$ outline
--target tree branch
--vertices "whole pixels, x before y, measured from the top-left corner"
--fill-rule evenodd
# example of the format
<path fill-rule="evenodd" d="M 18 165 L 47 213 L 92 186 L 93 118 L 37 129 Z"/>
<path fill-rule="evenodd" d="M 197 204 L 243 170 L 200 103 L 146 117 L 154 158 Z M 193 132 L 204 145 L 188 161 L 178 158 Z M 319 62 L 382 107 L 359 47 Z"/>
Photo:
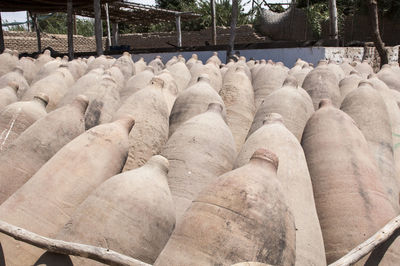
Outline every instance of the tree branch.
<path fill-rule="evenodd" d="M 103 248 L 82 244 L 62 241 L 45 237 L 39 235 L 19 227 L 12 225 L 0 220 L 0 232 L 5 234 L 15 239 L 52 252 L 61 254 L 78 256 L 95 260 L 102 263 L 116 265 L 139 266 L 151 266 L 148 264 L 140 261 L 114 251 Z"/>
<path fill-rule="evenodd" d="M 362 243 L 352 250 L 346 255 L 337 261 L 328 266 L 342 266 L 353 265 L 367 255 L 376 248 L 381 245 L 386 241 L 394 234 L 400 235 L 400 216 L 398 216 L 393 219 L 380 230 L 371 237 Z"/>

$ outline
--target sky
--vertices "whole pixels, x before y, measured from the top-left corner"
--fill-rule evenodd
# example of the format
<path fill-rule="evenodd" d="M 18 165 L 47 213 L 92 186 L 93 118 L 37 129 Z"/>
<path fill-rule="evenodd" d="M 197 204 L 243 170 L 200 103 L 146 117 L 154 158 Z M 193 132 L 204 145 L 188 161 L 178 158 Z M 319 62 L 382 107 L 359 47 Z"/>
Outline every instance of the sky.
<path fill-rule="evenodd" d="M 1 16 L 3 21 L 6 20 L 9 22 L 15 22 L 13 21 L 20 22 L 24 22 L 27 20 L 27 16 L 25 11 L 21 11 L 23 12 L 1 12 Z M 151 5 L 155 5 L 155 0 L 129 0 L 132 2 L 146 4 Z M 290 0 L 269 0 L 266 2 L 271 3 L 278 2 L 280 3 L 291 2 Z M 245 11 L 248 11 L 250 8 L 250 4 L 249 4 L 245 7 Z"/>

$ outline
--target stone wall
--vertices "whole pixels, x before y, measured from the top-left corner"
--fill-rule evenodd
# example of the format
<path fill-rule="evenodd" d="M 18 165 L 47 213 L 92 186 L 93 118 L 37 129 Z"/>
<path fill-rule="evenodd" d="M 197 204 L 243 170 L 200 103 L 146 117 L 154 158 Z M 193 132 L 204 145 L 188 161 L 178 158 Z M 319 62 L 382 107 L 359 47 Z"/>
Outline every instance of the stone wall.
<path fill-rule="evenodd" d="M 157 32 L 155 33 L 145 33 L 123 34 L 119 36 L 119 45 L 129 45 L 131 49 L 150 48 L 161 48 L 172 47 L 177 44 L 177 37 L 176 32 Z M 24 52 L 31 53 L 37 51 L 36 32 L 20 32 L 4 31 L 5 47 L 13 50 L 17 50 L 22 53 Z M 206 41 L 210 45 L 212 44 L 211 37 L 211 28 L 199 31 L 182 31 L 182 46 L 207 46 Z M 67 53 L 67 36 L 60 34 L 53 34 L 41 33 L 42 48 L 51 47 L 56 51 L 62 53 Z M 237 28 L 235 42 L 237 44 L 266 42 L 269 38 L 258 36 L 255 32 L 251 25 L 246 25 Z M 78 35 L 74 35 L 74 48 L 75 52 L 93 52 L 96 50 L 95 37 L 86 37 Z M 217 27 L 217 45 L 223 45 L 228 44 L 230 32 L 230 28 L 221 27 Z M 103 41 L 103 47 L 106 48 L 106 39 L 104 36 Z"/>
<path fill-rule="evenodd" d="M 9 49 L 17 50 L 21 53 L 32 53 L 37 51 L 37 40 L 35 32 L 22 32 L 4 31 L 4 37 L 5 47 Z M 41 43 L 42 49 L 49 47 L 53 48 L 56 51 L 62 53 L 67 53 L 68 46 L 67 45 L 67 36 L 60 34 L 53 34 L 41 33 Z M 75 52 L 91 52 L 96 51 L 95 37 L 86 37 L 79 35 L 74 35 L 74 48 Z M 106 44 L 106 38 L 103 38 L 103 48 Z"/>
<path fill-rule="evenodd" d="M 173 47 L 173 45 L 177 45 L 177 32 L 157 32 L 155 33 L 144 33 L 124 34 L 119 36 L 119 45 L 129 45 L 131 49 L 150 48 L 158 48 Z M 182 46 L 187 46 L 191 47 L 196 46 L 204 46 L 212 44 L 211 35 L 211 28 L 198 31 L 182 31 Z M 259 36 L 254 30 L 251 25 L 245 25 L 237 28 L 236 31 L 235 44 L 268 42 L 269 40 L 267 37 Z M 223 27 L 217 27 L 217 45 L 224 45 L 228 44 L 231 29 Z"/>

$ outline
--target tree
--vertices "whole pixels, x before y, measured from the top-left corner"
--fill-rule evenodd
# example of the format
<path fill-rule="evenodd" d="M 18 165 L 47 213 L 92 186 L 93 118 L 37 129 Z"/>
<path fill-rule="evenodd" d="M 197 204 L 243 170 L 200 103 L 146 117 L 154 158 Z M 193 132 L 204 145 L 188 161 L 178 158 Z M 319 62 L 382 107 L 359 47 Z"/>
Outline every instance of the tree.
<path fill-rule="evenodd" d="M 338 18 L 337 13 L 336 0 L 329 0 L 329 5 L 330 23 L 330 38 L 334 40 L 337 40 L 338 38 Z"/>
<path fill-rule="evenodd" d="M 368 6 L 370 17 L 370 21 L 373 31 L 373 38 L 375 46 L 379 54 L 381 60 L 381 66 L 385 65 L 383 64 L 388 64 L 388 56 L 387 51 L 383 42 L 381 38 L 379 28 L 378 9 L 378 5 L 376 0 L 368 0 Z"/>

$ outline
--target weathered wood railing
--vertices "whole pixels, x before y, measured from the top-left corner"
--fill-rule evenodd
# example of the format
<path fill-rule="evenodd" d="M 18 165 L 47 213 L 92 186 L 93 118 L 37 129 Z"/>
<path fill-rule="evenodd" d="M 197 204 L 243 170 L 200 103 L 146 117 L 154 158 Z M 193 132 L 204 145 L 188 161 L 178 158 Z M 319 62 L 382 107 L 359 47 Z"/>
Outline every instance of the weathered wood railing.
<path fill-rule="evenodd" d="M 114 251 L 103 248 L 87 245 L 62 241 L 41 236 L 19 227 L 0 221 L 0 233 L 3 233 L 13 238 L 46 250 L 51 252 L 68 255 L 78 256 L 95 260 L 107 264 L 118 265 L 141 266 L 151 266 L 151 265 Z M 398 216 L 393 219 L 375 234 L 352 250 L 346 255 L 337 261 L 328 266 L 346 266 L 354 264 L 370 253 L 376 248 L 383 244 L 390 238 L 395 235 L 400 235 L 400 216 Z"/>

